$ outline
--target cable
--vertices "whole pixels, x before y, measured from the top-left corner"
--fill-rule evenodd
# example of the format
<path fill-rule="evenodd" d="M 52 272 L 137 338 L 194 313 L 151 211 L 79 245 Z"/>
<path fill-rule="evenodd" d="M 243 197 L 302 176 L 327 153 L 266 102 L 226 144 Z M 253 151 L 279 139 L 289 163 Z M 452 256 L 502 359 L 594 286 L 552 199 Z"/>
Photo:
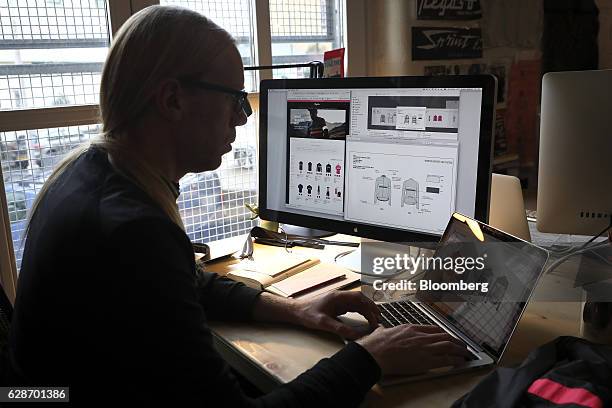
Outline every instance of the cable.
<path fill-rule="evenodd" d="M 583 249 L 607 232 L 612 228 L 612 217 L 610 220 L 610 224 L 599 233 L 584 243 L 580 245 L 570 246 L 566 248 L 558 250 L 552 247 L 539 247 L 557 255 L 563 255 L 572 253 L 573 251 L 577 251 Z"/>
<path fill-rule="evenodd" d="M 570 258 L 576 255 L 591 251 L 595 249 L 602 248 L 611 244 L 607 241 L 598 244 L 577 250 L 558 259 L 554 262 L 548 267 L 546 269 L 544 273 L 549 274 L 560 265 Z"/>
<path fill-rule="evenodd" d="M 339 259 L 355 251 L 353 250 L 347 250 L 349 251 L 345 251 L 338 254 L 334 257 L 334 263 L 336 263 L 338 259 Z"/>
<path fill-rule="evenodd" d="M 607 232 L 612 228 L 612 216 L 610 219 L 610 224 L 603 230 L 597 235 L 593 237 L 588 241 L 579 248 L 581 249 L 585 247 L 596 239 L 598 238 Z"/>

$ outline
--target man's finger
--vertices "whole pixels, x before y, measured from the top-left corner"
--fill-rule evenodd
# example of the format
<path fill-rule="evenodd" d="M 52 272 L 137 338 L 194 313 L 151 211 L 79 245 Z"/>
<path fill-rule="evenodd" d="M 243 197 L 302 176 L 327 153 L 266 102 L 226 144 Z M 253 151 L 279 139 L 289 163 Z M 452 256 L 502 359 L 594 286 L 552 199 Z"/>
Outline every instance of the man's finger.
<path fill-rule="evenodd" d="M 338 297 L 340 304 L 337 306 L 340 308 L 335 311 L 339 314 L 343 314 L 347 312 L 356 312 L 364 316 L 369 323 L 370 327 L 374 328 L 378 326 L 380 313 L 375 303 L 360 292 L 340 292 Z"/>
<path fill-rule="evenodd" d="M 414 325 L 412 326 L 415 331 L 417 331 L 425 333 L 446 333 L 441 327 L 433 325 Z"/>
<path fill-rule="evenodd" d="M 334 333 L 344 338 L 351 340 L 359 338 L 363 334 L 354 328 L 339 321 L 333 318 L 327 316 L 320 320 L 318 329 Z"/>
<path fill-rule="evenodd" d="M 432 344 L 433 343 L 444 341 L 449 341 L 463 347 L 467 347 L 466 346 L 465 342 L 460 339 L 455 337 L 448 333 L 435 333 L 431 334 L 427 334 L 423 336 L 430 339 Z"/>
<path fill-rule="evenodd" d="M 433 344 L 443 342 L 453 342 L 457 340 L 447 333 L 436 333 L 432 334 L 420 334 L 414 337 L 407 338 L 408 342 L 409 341 L 417 342 L 419 344 Z M 462 344 L 461 342 L 457 344 Z"/>
<path fill-rule="evenodd" d="M 370 299 L 364 295 L 360 293 L 359 300 L 364 306 L 368 311 L 368 315 L 365 316 L 369 323 L 371 328 L 376 328 L 380 321 L 380 317 L 381 313 L 377 305 Z"/>

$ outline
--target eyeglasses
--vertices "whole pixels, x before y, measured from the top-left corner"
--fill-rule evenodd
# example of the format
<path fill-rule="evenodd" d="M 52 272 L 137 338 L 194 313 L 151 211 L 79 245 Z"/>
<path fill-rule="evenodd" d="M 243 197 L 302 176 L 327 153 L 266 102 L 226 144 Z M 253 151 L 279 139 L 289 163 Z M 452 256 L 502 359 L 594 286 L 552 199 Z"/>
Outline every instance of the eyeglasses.
<path fill-rule="evenodd" d="M 183 84 L 189 86 L 194 86 L 202 89 L 215 91 L 229 94 L 233 96 L 236 102 L 236 107 L 235 109 L 236 113 L 244 112 L 247 117 L 251 116 L 253 112 L 250 104 L 248 100 L 248 93 L 241 90 L 236 90 L 231 88 L 202 81 L 190 78 L 179 78 L 178 80 Z"/>

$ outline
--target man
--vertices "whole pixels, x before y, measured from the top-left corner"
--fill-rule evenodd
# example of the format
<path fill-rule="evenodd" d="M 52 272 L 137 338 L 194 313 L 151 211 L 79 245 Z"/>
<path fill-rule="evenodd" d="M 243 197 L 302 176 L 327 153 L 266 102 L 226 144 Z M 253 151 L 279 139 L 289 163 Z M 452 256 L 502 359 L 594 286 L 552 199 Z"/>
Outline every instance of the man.
<path fill-rule="evenodd" d="M 328 130 L 325 119 L 318 116 L 318 109 L 313 108 L 308 110 L 311 118 L 311 122 L 308 128 L 307 132 L 307 136 L 311 138 L 328 138 Z"/>
<path fill-rule="evenodd" d="M 244 92 L 244 77 L 240 54 L 229 35 L 205 17 L 183 8 L 153 6 L 132 15 L 115 36 L 102 73 L 100 104 L 103 132 L 100 139 L 72 154 L 55 169 L 34 203 L 28 229 L 10 338 L 10 357 L 15 385 L 46 386 L 70 386 L 70 400 L 81 404 L 131 402 L 150 404 L 161 401 L 207 406 L 222 400 L 225 406 L 357 405 L 381 374 L 413 373 L 458 362 L 468 352 L 439 330 L 429 326 L 407 326 L 390 329 L 378 328 L 273 392 L 255 400 L 247 397 L 214 346 L 208 320 L 285 322 L 334 333 L 348 339 L 358 337 L 358 333 L 335 318 L 346 311 L 360 311 L 375 329 L 378 317 L 375 305 L 359 293 L 334 293 L 311 302 L 276 297 L 208 273 L 196 273 L 192 247 L 185 233 L 176 203 L 178 194 L 177 181 L 187 173 L 216 169 L 236 138 L 236 127 L 244 125 L 251 110 Z"/>

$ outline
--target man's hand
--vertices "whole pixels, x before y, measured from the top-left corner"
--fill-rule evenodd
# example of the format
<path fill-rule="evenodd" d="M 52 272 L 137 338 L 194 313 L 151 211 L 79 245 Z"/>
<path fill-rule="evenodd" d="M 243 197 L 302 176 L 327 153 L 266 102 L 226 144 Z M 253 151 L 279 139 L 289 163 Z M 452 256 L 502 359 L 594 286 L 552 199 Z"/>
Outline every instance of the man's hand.
<path fill-rule="evenodd" d="M 369 332 L 373 331 L 378 325 L 379 312 L 374 302 L 359 292 L 353 291 L 336 291 L 308 300 L 296 300 L 296 306 L 298 323 L 307 328 L 316 329 L 331 332 L 347 339 L 355 339 L 367 334 L 357 328 L 349 326 L 336 318 L 348 312 L 356 312 L 362 315 L 367 319 L 370 328 Z"/>
<path fill-rule="evenodd" d="M 372 332 L 378 325 L 378 319 L 379 313 L 376 304 L 359 292 L 337 291 L 309 299 L 287 299 L 264 292 L 260 295 L 253 312 L 254 319 L 260 321 L 294 323 L 308 328 L 326 331 L 336 334 L 348 339 L 354 339 L 366 334 L 361 330 L 347 325 L 336 319 L 337 316 L 350 312 L 358 312 L 366 318 Z"/>
<path fill-rule="evenodd" d="M 437 326 L 420 326 L 407 324 L 390 328 L 380 327 L 371 334 L 356 341 L 366 349 L 377 362 L 381 369 L 383 375 L 412 375 L 425 372 L 431 369 L 462 364 L 471 356 L 465 345 Z"/>
<path fill-rule="evenodd" d="M 384 328 L 378 325 L 379 312 L 375 304 L 359 292 L 338 291 L 329 293 L 312 299 L 287 299 L 265 292 L 261 294 L 253 312 L 254 320 L 273 322 L 272 321 L 298 324 L 308 328 L 322 330 L 337 334 L 348 339 L 359 338 L 364 333 L 339 321 L 336 317 L 348 312 L 358 312 L 367 319 L 372 330 L 376 328 L 372 333 L 356 341 L 369 352 L 379 365 L 384 375 L 410 375 L 425 372 L 436 367 L 452 366 L 464 363 L 471 354 L 464 344 L 436 326 L 403 325 L 391 328 Z"/>

